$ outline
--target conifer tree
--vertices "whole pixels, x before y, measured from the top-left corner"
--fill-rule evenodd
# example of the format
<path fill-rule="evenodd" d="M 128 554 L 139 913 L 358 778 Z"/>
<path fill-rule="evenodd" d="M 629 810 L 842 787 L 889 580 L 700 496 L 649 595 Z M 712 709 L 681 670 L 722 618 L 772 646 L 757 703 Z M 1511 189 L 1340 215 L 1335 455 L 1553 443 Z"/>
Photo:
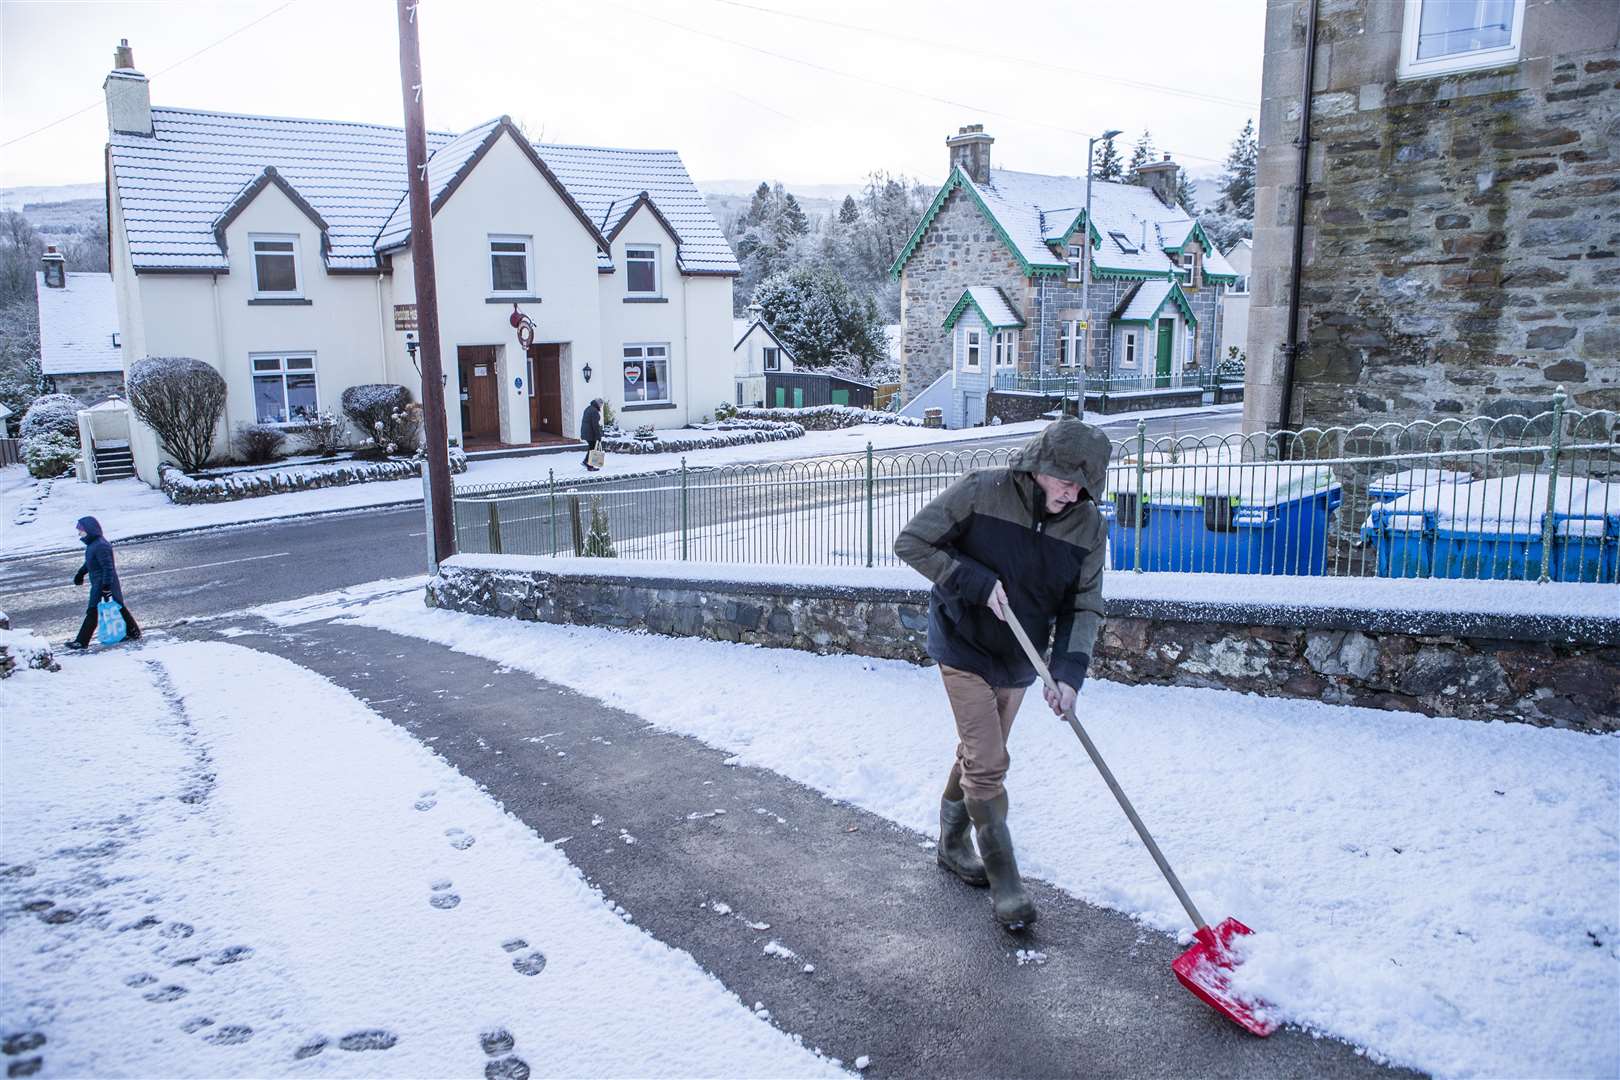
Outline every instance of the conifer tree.
<path fill-rule="evenodd" d="M 1194 186 L 1186 169 L 1181 169 L 1178 174 L 1176 193 L 1176 201 L 1191 215 L 1197 215 L 1197 202 Z"/>
<path fill-rule="evenodd" d="M 591 500 L 591 518 L 590 527 L 585 539 L 581 554 L 585 557 L 616 558 L 617 554 L 610 534 L 607 517 L 601 497 L 592 495 Z"/>
<path fill-rule="evenodd" d="M 1254 215 L 1254 193 L 1258 152 L 1254 121 L 1250 118 L 1234 141 L 1220 181 L 1221 197 L 1221 210 L 1241 218 L 1252 219 Z"/>
<path fill-rule="evenodd" d="M 1108 137 L 1095 151 L 1095 156 L 1092 166 L 1093 179 L 1107 181 L 1119 181 L 1122 176 L 1121 158 L 1113 137 Z"/>
<path fill-rule="evenodd" d="M 860 210 L 852 195 L 847 195 L 839 209 L 837 217 L 839 222 L 845 225 L 853 225 L 859 222 L 860 216 Z"/>
<path fill-rule="evenodd" d="M 1137 171 L 1144 165 L 1153 163 L 1157 159 L 1158 154 L 1149 131 L 1145 128 L 1134 145 L 1128 167 L 1128 182 L 1139 185 L 1145 183 Z"/>

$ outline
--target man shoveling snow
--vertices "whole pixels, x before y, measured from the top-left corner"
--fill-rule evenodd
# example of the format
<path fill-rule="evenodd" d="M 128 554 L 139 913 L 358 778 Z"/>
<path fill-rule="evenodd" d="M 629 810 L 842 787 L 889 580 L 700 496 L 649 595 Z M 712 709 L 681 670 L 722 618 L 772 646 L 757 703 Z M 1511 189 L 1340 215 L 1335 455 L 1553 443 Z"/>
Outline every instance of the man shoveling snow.
<path fill-rule="evenodd" d="M 1101 619 L 1106 526 L 1092 496 L 1103 491 L 1111 447 L 1102 431 L 1073 418 L 1056 421 L 1029 442 L 1009 467 L 968 473 L 921 510 L 896 538 L 895 554 L 930 580 L 928 652 L 939 664 L 960 740 L 941 802 L 938 863 L 971 884 L 991 886 L 996 921 L 1014 930 L 1034 922 L 1038 914 L 1021 881 L 1007 824 L 1008 802 L 1003 782 L 1011 762 L 1006 743 L 1022 697 L 1037 675 L 1006 623 L 1010 613 L 1043 652 L 1049 642 L 1056 689 L 1046 689 L 1046 700 L 1057 716 L 1068 710 L 1085 677 Z"/>

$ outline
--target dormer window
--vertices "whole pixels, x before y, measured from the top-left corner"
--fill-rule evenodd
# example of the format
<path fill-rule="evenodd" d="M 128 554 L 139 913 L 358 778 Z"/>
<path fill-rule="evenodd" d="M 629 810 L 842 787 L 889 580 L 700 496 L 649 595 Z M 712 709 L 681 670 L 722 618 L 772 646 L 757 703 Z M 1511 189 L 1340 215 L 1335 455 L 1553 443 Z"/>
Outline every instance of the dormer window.
<path fill-rule="evenodd" d="M 298 237 L 294 235 L 277 236 L 255 235 L 250 237 L 253 259 L 254 295 L 263 298 L 298 298 L 301 294 L 298 272 Z"/>
<path fill-rule="evenodd" d="M 1080 281 L 1082 276 L 1081 267 L 1081 245 L 1069 245 L 1067 249 L 1068 281 Z"/>
<path fill-rule="evenodd" d="M 1111 239 L 1115 242 L 1121 252 L 1128 254 L 1134 254 L 1138 252 L 1138 248 L 1126 235 L 1121 232 L 1114 231 L 1109 234 Z"/>
<path fill-rule="evenodd" d="M 530 238 L 525 236 L 489 236 L 489 244 L 492 294 L 520 296 L 530 294 Z"/>
<path fill-rule="evenodd" d="M 1200 285 L 1199 262 L 1199 249 L 1195 246 L 1190 246 L 1182 251 L 1177 258 L 1177 275 L 1188 287 L 1196 288 Z"/>
<path fill-rule="evenodd" d="M 653 296 L 659 295 L 659 274 L 658 270 L 659 254 L 658 246 L 627 246 L 625 259 L 626 263 L 626 291 L 632 295 Z"/>

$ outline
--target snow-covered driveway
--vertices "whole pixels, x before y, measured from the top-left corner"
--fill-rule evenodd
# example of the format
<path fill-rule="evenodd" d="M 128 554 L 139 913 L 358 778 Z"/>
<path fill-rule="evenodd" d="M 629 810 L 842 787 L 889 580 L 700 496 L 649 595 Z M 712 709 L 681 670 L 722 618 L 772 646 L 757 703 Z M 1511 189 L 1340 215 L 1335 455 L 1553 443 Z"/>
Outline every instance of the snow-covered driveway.
<path fill-rule="evenodd" d="M 4 834 L 0 844 L 0 921 L 6 955 L 0 1000 L 9 1074 L 51 1076 L 490 1076 L 836 1076 L 841 1070 L 765 1022 L 684 954 L 648 937 L 583 881 L 567 860 L 424 747 L 325 680 L 284 660 L 222 643 L 153 645 L 67 660 L 61 673 L 23 672 L 0 684 Z"/>

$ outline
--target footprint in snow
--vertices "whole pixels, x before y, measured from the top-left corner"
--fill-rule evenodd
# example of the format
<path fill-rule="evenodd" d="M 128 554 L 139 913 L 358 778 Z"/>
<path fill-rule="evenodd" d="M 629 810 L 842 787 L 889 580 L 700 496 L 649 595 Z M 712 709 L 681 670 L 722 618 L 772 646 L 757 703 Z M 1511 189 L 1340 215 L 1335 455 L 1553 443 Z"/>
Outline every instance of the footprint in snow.
<path fill-rule="evenodd" d="M 188 1034 L 194 1034 L 209 1027 L 213 1026 L 214 1022 L 211 1018 L 203 1017 L 196 1017 L 187 1021 L 181 1025 L 181 1030 Z"/>
<path fill-rule="evenodd" d="M 238 945 L 225 948 L 214 955 L 211 961 L 213 965 L 218 966 L 233 964 L 246 959 L 252 955 L 254 950 L 247 946 Z"/>
<path fill-rule="evenodd" d="M 328 1044 L 328 1040 L 323 1036 L 317 1036 L 301 1045 L 294 1053 L 295 1060 L 303 1060 L 320 1054 Z"/>
<path fill-rule="evenodd" d="M 173 939 L 185 939 L 193 935 L 194 929 L 191 925 L 178 921 L 168 923 L 159 932 L 162 937 Z"/>
<path fill-rule="evenodd" d="M 456 907 L 462 901 L 458 895 L 448 891 L 453 883 L 448 879 L 440 879 L 430 884 L 434 894 L 429 899 L 430 905 L 438 909 L 447 910 Z"/>
<path fill-rule="evenodd" d="M 514 1036 L 507 1030 L 503 1028 L 498 1028 L 480 1033 L 479 1037 L 481 1046 L 485 1054 L 492 1057 L 505 1053 L 513 1049 L 515 1042 Z"/>
<path fill-rule="evenodd" d="M 444 831 L 449 840 L 450 846 L 457 850 L 466 850 L 475 844 L 475 838 L 459 828 L 451 828 Z"/>
<path fill-rule="evenodd" d="M 253 1029 L 246 1025 L 225 1025 L 205 1037 L 206 1042 L 216 1045 L 236 1045 L 247 1042 L 253 1035 Z"/>
<path fill-rule="evenodd" d="M 369 1029 L 349 1033 L 339 1040 L 339 1048 L 346 1051 L 387 1050 L 395 1046 L 399 1038 L 393 1033 L 383 1029 Z"/>
<path fill-rule="evenodd" d="M 46 1037 L 42 1032 L 33 1031 L 19 1033 L 7 1036 L 0 1045 L 0 1051 L 9 1056 L 21 1054 L 38 1048 L 46 1043 Z"/>
<path fill-rule="evenodd" d="M 189 992 L 187 988 L 177 985 L 171 984 L 144 994 L 142 998 L 153 1003 L 167 1003 L 177 1000 Z"/>
<path fill-rule="evenodd" d="M 503 947 L 509 954 L 515 954 L 512 963 L 513 969 L 521 974 L 528 976 L 538 975 L 545 968 L 547 961 L 543 953 L 537 949 L 530 949 L 525 939 L 515 938 L 503 943 Z"/>
<path fill-rule="evenodd" d="M 529 1066 L 522 1059 L 515 1056 L 507 1056 L 488 1062 L 485 1067 L 485 1080 L 528 1080 L 531 1074 Z"/>
<path fill-rule="evenodd" d="M 414 804 L 414 808 L 419 811 L 427 811 L 433 809 L 436 805 L 436 799 L 429 797 L 420 797 Z"/>
<path fill-rule="evenodd" d="M 31 1076 L 39 1072 L 43 1065 L 43 1056 L 35 1056 L 30 1058 L 16 1060 L 10 1063 L 7 1068 L 7 1078 L 13 1078 Z"/>

